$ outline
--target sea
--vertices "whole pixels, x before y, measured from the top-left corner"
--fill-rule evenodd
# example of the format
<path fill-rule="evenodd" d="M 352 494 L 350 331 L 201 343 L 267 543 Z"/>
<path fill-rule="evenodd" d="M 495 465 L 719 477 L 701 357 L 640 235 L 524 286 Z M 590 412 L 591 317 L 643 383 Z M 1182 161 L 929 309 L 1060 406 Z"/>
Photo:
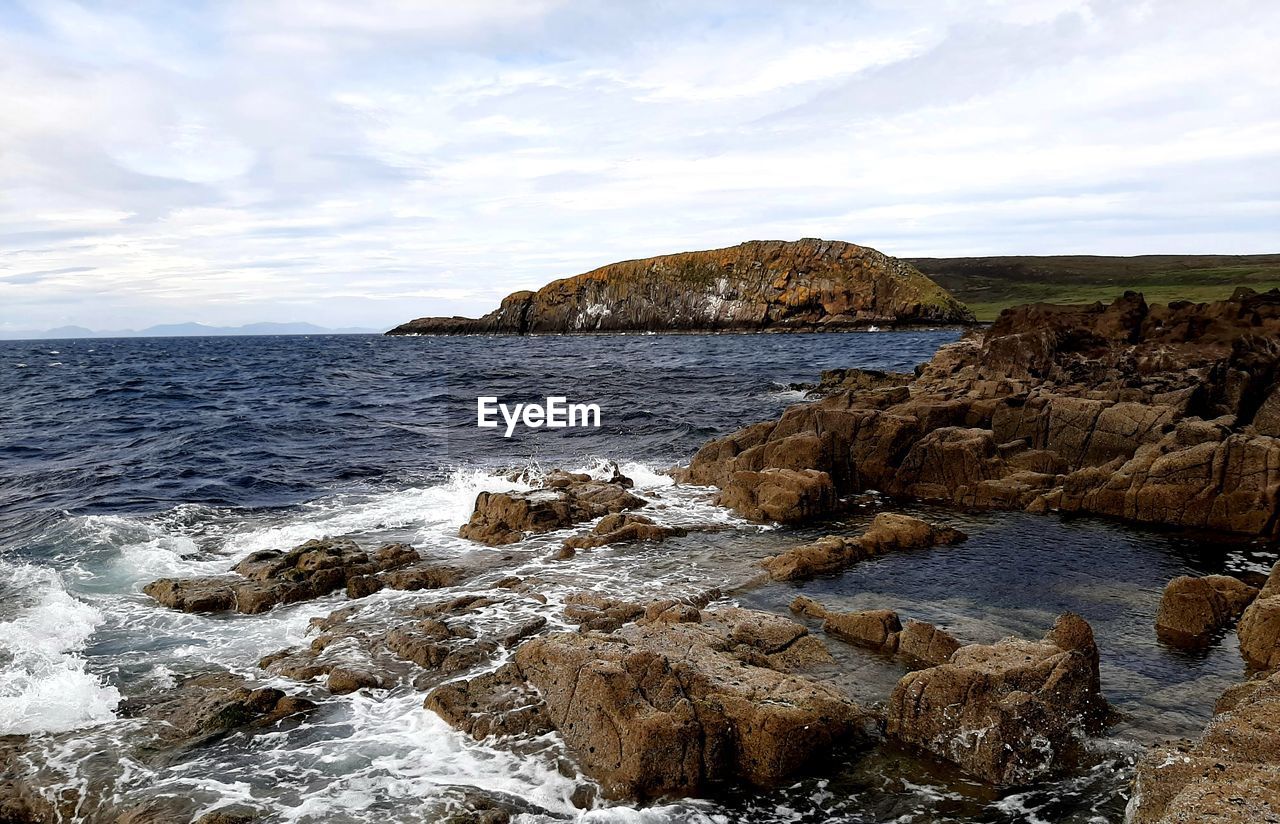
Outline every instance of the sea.
<path fill-rule="evenodd" d="M 1175 575 L 1267 570 L 1275 548 L 1083 517 L 955 511 L 869 496 L 831 521 L 794 527 L 749 523 L 714 505 L 714 490 L 675 484 L 667 473 L 711 439 L 806 401 L 798 385 L 835 366 L 909 371 L 960 334 L 942 329 L 824 334 L 483 337 L 331 336 L 0 341 L 0 735 L 21 743 L 23 756 L 8 767 L 36 771 L 40 793 L 78 799 L 69 821 L 107 821 L 132 799 L 163 793 L 193 800 L 200 811 L 239 801 L 277 822 L 426 822 L 448 820 L 480 794 L 526 822 L 1105 822 L 1122 821 L 1135 759 L 1153 742 L 1199 734 L 1219 692 L 1245 672 L 1231 632 L 1195 654 L 1164 647 L 1154 637 L 1153 622 L 1162 586 Z M 966 642 L 1041 636 L 1061 611 L 1074 610 L 1091 621 L 1101 652 L 1103 688 L 1118 717 L 1072 774 L 1031 787 L 996 791 L 926 757 L 887 745 L 838 755 L 788 785 L 765 790 L 726 787 L 707 799 L 663 799 L 642 805 L 582 797 L 583 777 L 556 736 L 520 747 L 471 740 L 422 707 L 424 695 L 410 686 L 331 697 L 322 686 L 269 677 L 256 666 L 264 654 L 311 642 L 309 622 L 347 604 L 342 593 L 257 615 L 190 615 L 163 608 L 141 592 L 155 578 L 221 573 L 255 550 L 287 548 L 323 536 L 348 536 L 370 549 L 390 540 L 407 541 L 434 559 L 503 552 L 502 574 L 537 581 L 553 629 L 569 592 L 588 590 L 640 600 L 720 586 L 728 603 L 785 613 L 792 597 L 807 594 L 838 610 L 884 608 L 944 625 Z M 657 522 L 686 527 L 690 534 L 660 543 L 604 548 L 553 563 L 547 558 L 566 532 L 490 550 L 457 537 L 479 491 L 529 488 L 555 467 L 608 475 L 616 467 L 631 478 Z M 306 720 L 253 734 L 236 733 L 158 757 L 146 753 L 144 723 L 121 710 L 128 702 L 160 694 L 188 676 L 217 669 L 307 695 L 320 705 Z M 961 528 L 970 538 L 957 546 L 886 556 L 804 585 L 758 582 L 759 559 L 825 533 L 855 534 L 880 510 L 906 511 Z M 482 395 L 513 405 L 556 396 L 601 407 L 599 428 L 478 428 L 475 400 Z M 905 671 L 898 661 L 827 640 L 841 667 L 833 680 L 867 706 L 882 704 Z M 479 578 L 444 591 L 371 595 L 396 606 L 481 590 L 493 583 Z M 500 610 L 475 619 L 502 624 Z"/>

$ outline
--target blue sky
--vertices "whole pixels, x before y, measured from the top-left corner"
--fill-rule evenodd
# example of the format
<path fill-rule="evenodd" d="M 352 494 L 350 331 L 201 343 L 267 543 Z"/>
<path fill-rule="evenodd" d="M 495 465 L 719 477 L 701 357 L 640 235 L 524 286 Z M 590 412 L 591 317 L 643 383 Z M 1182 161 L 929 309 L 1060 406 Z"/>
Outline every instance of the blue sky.
<path fill-rule="evenodd" d="M 380 327 L 425 314 L 480 314 L 507 293 L 619 259 L 768 238 L 828 237 L 862 243 L 898 255 L 1280 252 L 1280 2 L 1019 2 L 669 2 L 286 0 L 88 3 L 41 0 L 0 5 L 0 331 L 75 324 L 104 329 L 193 320 L 222 325 L 268 320 Z"/>

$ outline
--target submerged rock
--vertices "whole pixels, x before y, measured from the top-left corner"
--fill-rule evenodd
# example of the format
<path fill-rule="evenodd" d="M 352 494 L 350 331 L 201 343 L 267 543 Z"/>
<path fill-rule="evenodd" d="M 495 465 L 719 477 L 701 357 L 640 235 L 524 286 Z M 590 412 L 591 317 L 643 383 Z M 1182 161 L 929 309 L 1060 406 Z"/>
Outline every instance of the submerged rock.
<path fill-rule="evenodd" d="M 492 546 L 514 543 L 530 535 L 564 528 L 606 515 L 645 506 L 647 502 L 628 491 L 632 485 L 630 480 L 620 475 L 609 481 L 597 481 L 584 474 L 552 473 L 543 488 L 527 492 L 481 492 L 477 497 L 471 519 L 459 529 L 462 537 Z"/>
<path fill-rule="evenodd" d="M 419 318 L 388 331 L 389 335 L 572 333 L 576 332 L 764 330 L 821 331 L 902 324 L 973 323 L 973 315 L 945 291 L 908 264 L 866 247 L 838 241 L 804 239 L 797 241 L 753 241 L 723 249 L 675 254 L 611 264 L 581 275 L 555 281 L 536 291 L 519 291 L 505 298 L 498 309 L 481 318 Z"/>
<path fill-rule="evenodd" d="M 248 614 L 263 613 L 275 606 L 317 598 L 346 587 L 354 597 L 380 588 L 387 573 L 419 560 L 418 552 L 403 544 L 388 544 L 370 556 L 351 540 L 327 538 L 309 541 L 287 552 L 268 550 L 252 553 L 233 568 L 234 575 L 156 580 L 146 585 L 142 591 L 165 606 L 187 612 L 215 612 L 233 610 Z M 371 585 L 361 585 L 362 581 L 375 582 Z"/>
<path fill-rule="evenodd" d="M 719 486 L 725 503 L 752 517 L 772 518 L 742 486 L 771 472 L 826 474 L 832 485 L 820 502 L 868 490 L 971 507 L 1086 512 L 1139 521 L 1272 537 L 1280 537 L 1280 433 L 1274 426 L 1280 404 L 1280 289 L 1259 295 L 1244 289 L 1225 302 L 1152 306 L 1131 292 L 1109 305 L 1073 306 L 1032 305 L 1006 310 L 989 329 L 941 348 L 906 387 L 843 389 L 822 400 L 789 407 L 778 420 L 759 423 L 705 444 L 677 476 L 686 482 Z M 782 507 L 788 518 L 825 514 L 824 506 Z"/>
<path fill-rule="evenodd" d="M 956 650 L 945 663 L 903 676 L 889 700 L 887 734 L 953 763 L 971 775 L 1000 786 L 1029 783 L 1063 768 L 1074 753 L 1080 735 L 1100 728 L 1107 705 L 1099 690 L 1097 650 L 1088 623 L 1070 612 L 1060 617 L 1053 630 L 1041 642 L 1009 638 L 992 645 L 967 645 Z"/>
<path fill-rule="evenodd" d="M 274 687 L 254 686 L 241 677 L 223 672 L 214 672 L 186 679 L 167 693 L 149 700 L 141 707 L 125 707 L 127 712 L 159 723 L 164 731 L 161 737 L 172 741 L 191 742 L 222 734 L 235 729 L 268 727 L 288 717 L 307 713 L 316 707 L 309 699 L 287 694 Z"/>
<path fill-rule="evenodd" d="M 1171 580 L 1163 592 L 1156 620 L 1157 635 L 1164 641 L 1179 646 L 1194 647 L 1204 645 L 1219 630 L 1238 617 L 1258 593 L 1257 589 L 1233 577 L 1220 575 L 1200 577 L 1180 576 Z"/>
<path fill-rule="evenodd" d="M 693 620 L 669 620 L 670 604 L 612 633 L 558 633 L 528 641 L 518 649 L 512 663 L 493 674 L 439 688 L 426 703 L 452 724 L 477 736 L 512 732 L 503 719 L 518 717 L 517 731 L 544 718 L 562 736 L 582 769 L 600 782 L 609 796 L 633 798 L 702 794 L 717 783 L 733 781 L 769 787 L 833 749 L 865 743 L 871 718 L 837 690 L 793 673 L 830 659 L 819 641 L 802 626 L 779 616 L 739 609 L 700 610 Z"/>
<path fill-rule="evenodd" d="M 926 548 L 940 544 L 947 545 L 963 540 L 964 534 L 952 528 L 933 525 L 917 518 L 897 513 L 880 513 L 873 520 L 869 528 L 859 537 L 826 536 L 811 544 L 800 546 L 764 560 L 760 563 L 775 580 L 801 580 L 824 574 L 836 573 L 856 562 L 888 552 Z"/>

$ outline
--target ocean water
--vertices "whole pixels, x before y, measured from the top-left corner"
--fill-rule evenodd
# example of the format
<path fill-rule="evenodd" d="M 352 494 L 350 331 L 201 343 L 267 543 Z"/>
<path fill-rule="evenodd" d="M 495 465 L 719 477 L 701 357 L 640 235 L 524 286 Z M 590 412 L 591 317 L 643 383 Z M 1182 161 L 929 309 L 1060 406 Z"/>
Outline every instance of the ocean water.
<path fill-rule="evenodd" d="M 555 625 L 566 594 L 584 588 L 638 599 L 749 581 L 760 558 L 826 532 L 857 531 L 877 510 L 905 508 L 877 497 L 836 521 L 793 529 L 749 524 L 712 505 L 710 490 L 674 486 L 661 470 L 687 459 L 707 439 L 779 413 L 803 397 L 786 386 L 843 365 L 908 371 L 957 334 L 947 330 L 819 335 L 388 338 L 373 336 L 0 342 L 0 734 L 30 735 L 22 766 L 37 769 L 45 793 L 79 792 L 76 820 L 97 821 L 148 793 L 172 793 L 206 809 L 240 799 L 269 811 L 270 820 L 295 822 L 436 821 L 478 793 L 511 806 L 521 821 L 770 822 L 1114 821 L 1121 819 L 1133 758 L 1154 740 L 1198 733 L 1219 691 L 1244 673 L 1232 634 L 1197 655 L 1157 644 L 1152 625 L 1160 590 L 1169 578 L 1187 572 L 1265 569 L 1275 557 L 1271 549 L 1094 520 L 905 507 L 966 530 L 971 539 L 956 547 L 882 558 L 803 586 L 772 584 L 735 590 L 730 598 L 746 606 L 779 611 L 800 591 L 839 609 L 888 608 L 946 625 L 966 641 L 1041 635 L 1063 609 L 1090 619 L 1102 650 L 1104 691 L 1122 715 L 1077 773 L 1041 786 L 999 794 L 925 758 L 887 746 L 843 757 L 788 787 L 634 807 L 597 801 L 587 810 L 573 804 L 584 783 L 554 736 L 513 749 L 471 741 L 421 707 L 423 694 L 410 689 L 332 697 L 319 686 L 272 681 L 322 704 L 308 719 L 255 735 L 236 734 L 162 759 L 146 757 L 147 730 L 120 713 L 121 702 L 154 694 L 182 676 L 218 667 L 270 683 L 255 664 L 265 653 L 310 642 L 308 622 L 347 603 L 341 594 L 252 616 L 195 616 L 160 608 L 140 592 L 156 577 L 223 572 L 250 551 L 290 547 L 314 537 L 346 535 L 371 548 L 387 540 L 407 540 L 433 559 L 504 554 L 492 579 L 514 573 L 537 581 L 549 604 L 489 609 L 467 619 L 493 628 L 541 613 Z M 655 520 L 693 528 L 688 536 L 653 545 L 604 549 L 552 564 L 545 557 L 564 534 L 545 535 L 502 550 L 481 549 L 456 537 L 478 491 L 521 487 L 554 466 L 608 473 L 612 461 L 634 479 Z M 479 394 L 522 403 L 553 395 L 602 406 L 600 429 L 518 430 L 513 437 L 474 425 Z M 830 641 L 841 667 L 827 677 L 868 705 L 883 701 L 902 672 L 900 664 Z M 375 613 L 442 598 L 449 592 L 379 593 L 369 600 Z M 482 576 L 453 590 L 480 591 L 492 581 Z"/>

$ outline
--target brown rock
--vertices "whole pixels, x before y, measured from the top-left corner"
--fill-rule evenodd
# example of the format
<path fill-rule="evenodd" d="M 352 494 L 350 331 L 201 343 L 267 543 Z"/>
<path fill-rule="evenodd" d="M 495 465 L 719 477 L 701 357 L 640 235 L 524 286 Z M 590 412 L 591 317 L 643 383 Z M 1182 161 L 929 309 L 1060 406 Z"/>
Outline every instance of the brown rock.
<path fill-rule="evenodd" d="M 827 613 L 823 626 L 824 631 L 828 634 L 849 642 L 881 651 L 892 653 L 897 651 L 899 640 L 899 633 L 902 628 L 897 613 L 891 610 L 871 610 L 869 611 L 842 613 Z"/>
<path fill-rule="evenodd" d="M 879 513 L 863 535 L 856 538 L 825 536 L 812 544 L 800 546 L 779 555 L 765 559 L 761 564 L 776 580 L 803 580 L 817 575 L 835 573 L 860 560 L 892 551 L 925 548 L 939 544 L 951 544 L 964 539 L 963 533 L 947 527 L 939 527 L 913 517 L 894 513 Z"/>
<path fill-rule="evenodd" d="M 1172 579 L 1164 590 L 1156 620 L 1156 630 L 1161 639 L 1176 645 L 1193 647 L 1206 644 L 1214 633 L 1239 616 L 1259 591 L 1236 579 L 1228 576 L 1214 575 L 1201 578 L 1182 576 Z"/>
<path fill-rule="evenodd" d="M 381 679 L 367 671 L 344 666 L 337 666 L 330 669 L 327 681 L 327 687 L 334 695 L 351 693 L 363 689 L 378 688 L 382 686 Z"/>
<path fill-rule="evenodd" d="M 502 706 L 496 713 L 491 706 L 515 696 L 541 695 L 545 716 L 564 739 L 584 771 L 598 779 L 610 796 L 643 798 L 704 793 L 711 785 L 731 780 L 769 786 L 835 747 L 862 742 L 867 716 L 834 689 L 787 672 L 816 657 L 792 654 L 799 647 L 822 646 L 804 628 L 778 616 L 733 608 L 703 611 L 698 621 L 662 621 L 665 610 L 613 633 L 559 633 L 534 639 L 517 649 L 514 662 L 486 681 L 477 679 L 440 688 L 427 702 L 451 723 L 478 736 L 489 734 L 490 723 L 507 716 Z"/>
<path fill-rule="evenodd" d="M 182 682 L 166 696 L 142 709 L 141 715 L 164 725 L 165 737 L 187 741 L 210 737 L 238 728 L 259 728 L 271 725 L 286 717 L 310 711 L 315 705 L 308 700 L 286 694 L 278 689 L 266 687 L 252 687 L 239 677 L 219 672 L 194 677 Z"/>
<path fill-rule="evenodd" d="M 897 684 L 889 703 L 887 733 L 955 764 L 971 775 L 1001 786 L 1027 783 L 1060 769 L 1073 754 L 1074 743 L 1082 732 L 1096 729 L 1105 711 L 1105 701 L 1097 690 L 1098 677 L 1096 651 L 1088 625 L 1077 616 L 1061 619 L 1044 641 L 1034 642 L 1010 638 L 993 645 L 971 645 L 959 648 L 944 664 L 908 674 Z M 1066 649 L 1057 642 L 1073 645 Z"/>
<path fill-rule="evenodd" d="M 835 509 L 837 502 L 834 486 L 829 474 L 815 470 L 767 469 L 758 472 L 750 471 L 735 472 L 730 483 L 723 488 L 719 502 L 751 520 L 789 522 L 803 520 L 826 514 Z"/>
<path fill-rule="evenodd" d="M 662 541 L 668 537 L 686 535 L 687 531 L 680 528 L 659 526 L 651 519 L 645 516 L 627 512 L 619 512 L 604 516 L 592 530 L 590 534 L 572 537 L 564 541 L 564 547 L 571 551 L 629 542 L 646 541 Z"/>
<path fill-rule="evenodd" d="M 962 646 L 961 642 L 949 633 L 929 623 L 909 619 L 898 638 L 898 653 L 914 666 L 934 666 L 947 662 L 953 653 Z"/>
<path fill-rule="evenodd" d="M 459 531 L 460 536 L 492 546 L 517 542 L 528 535 L 564 528 L 580 522 L 619 512 L 644 506 L 645 501 L 629 492 L 630 480 L 620 477 L 614 481 L 606 482 L 593 481 L 587 476 L 578 477 L 567 473 L 553 474 L 547 487 L 529 492 L 479 493 L 471 519 Z"/>

